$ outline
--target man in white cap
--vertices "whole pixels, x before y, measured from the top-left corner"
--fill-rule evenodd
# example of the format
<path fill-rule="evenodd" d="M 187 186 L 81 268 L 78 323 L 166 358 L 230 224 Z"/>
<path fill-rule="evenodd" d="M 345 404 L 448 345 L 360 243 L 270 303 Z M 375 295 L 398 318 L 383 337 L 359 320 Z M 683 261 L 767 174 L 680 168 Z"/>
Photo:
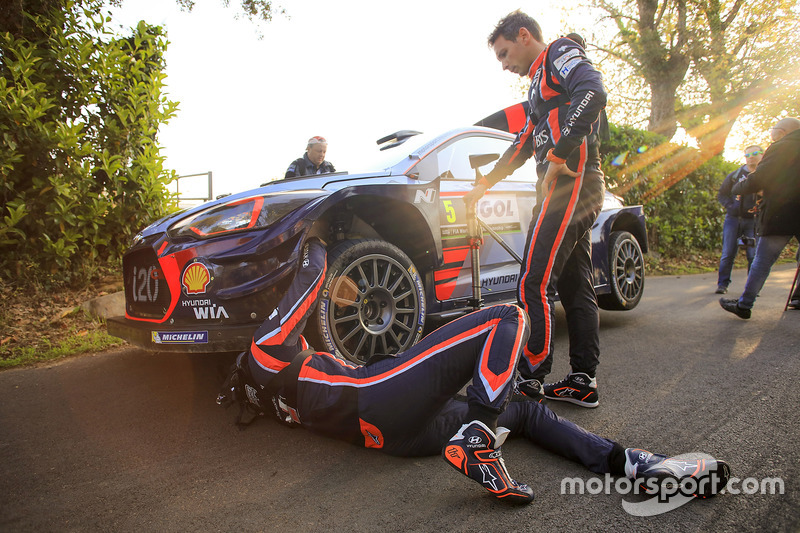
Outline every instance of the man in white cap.
<path fill-rule="evenodd" d="M 285 178 L 289 178 L 310 175 L 331 173 L 335 172 L 335 168 L 329 161 L 325 161 L 328 143 L 326 139 L 320 136 L 314 136 L 308 140 L 306 152 L 303 156 L 297 159 L 290 164 L 285 174 Z"/>

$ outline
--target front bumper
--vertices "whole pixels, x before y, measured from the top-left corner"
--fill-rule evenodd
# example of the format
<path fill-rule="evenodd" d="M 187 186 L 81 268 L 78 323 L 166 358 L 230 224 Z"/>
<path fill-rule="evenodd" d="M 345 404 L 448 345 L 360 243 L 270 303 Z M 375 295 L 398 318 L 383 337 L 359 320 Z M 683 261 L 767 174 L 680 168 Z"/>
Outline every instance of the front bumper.
<path fill-rule="evenodd" d="M 151 324 L 134 321 L 127 319 L 123 316 L 109 317 L 107 323 L 108 333 L 113 336 L 124 339 L 136 346 L 154 352 L 206 353 L 225 352 L 239 352 L 248 349 L 253 338 L 253 334 L 260 324 L 232 325 L 215 325 L 209 324 L 201 328 L 172 327 L 159 324 Z"/>

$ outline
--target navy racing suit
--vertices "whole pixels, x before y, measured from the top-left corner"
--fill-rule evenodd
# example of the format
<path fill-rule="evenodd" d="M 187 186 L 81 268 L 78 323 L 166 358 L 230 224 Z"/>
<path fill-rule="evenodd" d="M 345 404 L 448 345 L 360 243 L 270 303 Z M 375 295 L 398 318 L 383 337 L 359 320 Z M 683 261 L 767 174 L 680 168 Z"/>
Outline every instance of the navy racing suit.
<path fill-rule="evenodd" d="M 572 372 L 583 372 L 594 378 L 599 358 L 599 317 L 591 259 L 591 229 L 603 204 L 604 176 L 600 168 L 599 141 L 600 115 L 607 102 L 601 75 L 586 57 L 582 47 L 571 39 L 561 38 L 551 43 L 532 64 L 529 73 L 531 83 L 528 95 L 530 109 L 526 125 L 486 178 L 488 188 L 509 175 L 531 157 L 535 156 L 539 178 L 537 185 L 537 201 L 528 233 L 517 298 L 531 319 L 531 332 L 519 370 L 525 378 L 542 380 L 551 370 L 555 320 L 554 305 L 556 290 L 565 309 L 570 341 L 569 353 Z M 555 158 L 565 160 L 569 169 L 579 174 L 578 178 L 565 175 L 558 176 L 547 191 L 541 190 L 548 163 L 547 156 L 550 151 Z"/>
<path fill-rule="evenodd" d="M 618 444 L 588 432 L 555 414 L 547 407 L 518 395 L 510 402 L 517 363 L 528 335 L 527 317 L 516 305 L 496 305 L 464 316 L 441 327 L 404 352 L 391 356 L 375 356 L 365 366 L 356 366 L 329 353 L 310 350 L 301 332 L 314 307 L 326 274 L 326 250 L 321 242 L 313 240 L 305 245 L 298 272 L 278 306 L 256 332 L 246 360 L 262 407 L 271 405 L 279 421 L 304 428 L 316 433 L 399 456 L 423 456 L 439 454 L 446 443 L 469 418 L 471 409 L 484 409 L 498 417 L 497 424 L 547 449 L 581 463 L 597 473 L 610 473 L 609 458 L 615 450 L 620 458 L 623 450 Z M 469 382 L 465 401 L 454 398 Z M 284 379 L 283 372 L 293 371 L 292 378 Z M 273 380 L 282 383 L 275 388 Z"/>

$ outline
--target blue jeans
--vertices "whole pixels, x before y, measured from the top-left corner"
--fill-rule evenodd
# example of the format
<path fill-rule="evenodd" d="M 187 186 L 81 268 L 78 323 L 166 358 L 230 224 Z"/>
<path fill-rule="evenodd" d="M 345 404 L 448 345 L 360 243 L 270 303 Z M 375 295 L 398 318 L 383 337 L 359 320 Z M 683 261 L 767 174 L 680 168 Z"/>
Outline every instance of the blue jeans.
<path fill-rule="evenodd" d="M 756 247 L 755 258 L 749 271 L 744 291 L 738 301 L 739 308 L 752 309 L 756 297 L 762 288 L 770 272 L 772 266 L 777 260 L 781 253 L 792 237 L 791 235 L 770 235 L 766 236 L 761 236 Z"/>
<path fill-rule="evenodd" d="M 736 255 L 738 251 L 738 240 L 740 236 L 746 237 L 751 239 L 755 238 L 755 221 L 752 217 L 748 219 L 730 215 L 726 215 L 723 227 L 723 238 L 722 253 L 719 266 L 718 283 L 718 287 L 727 288 L 731 282 L 731 273 Z M 752 265 L 755 254 L 755 247 L 747 246 L 746 253 L 748 264 L 748 272 Z"/>

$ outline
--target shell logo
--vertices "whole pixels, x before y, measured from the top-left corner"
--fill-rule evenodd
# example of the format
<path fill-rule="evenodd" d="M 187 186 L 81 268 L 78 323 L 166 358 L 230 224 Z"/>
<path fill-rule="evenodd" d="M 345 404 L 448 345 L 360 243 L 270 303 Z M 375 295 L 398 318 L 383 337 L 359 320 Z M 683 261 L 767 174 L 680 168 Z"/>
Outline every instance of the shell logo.
<path fill-rule="evenodd" d="M 211 278 L 208 268 L 200 262 L 196 262 L 190 265 L 184 272 L 182 279 L 182 283 L 188 295 L 189 294 L 204 294 Z"/>

